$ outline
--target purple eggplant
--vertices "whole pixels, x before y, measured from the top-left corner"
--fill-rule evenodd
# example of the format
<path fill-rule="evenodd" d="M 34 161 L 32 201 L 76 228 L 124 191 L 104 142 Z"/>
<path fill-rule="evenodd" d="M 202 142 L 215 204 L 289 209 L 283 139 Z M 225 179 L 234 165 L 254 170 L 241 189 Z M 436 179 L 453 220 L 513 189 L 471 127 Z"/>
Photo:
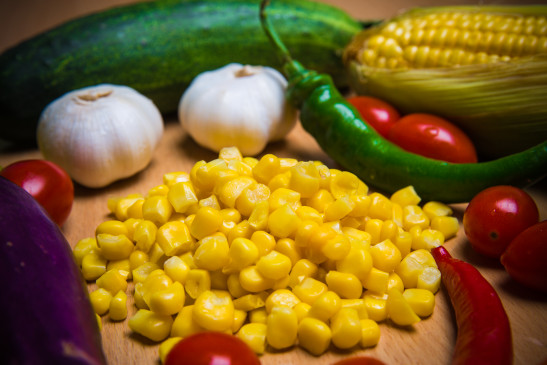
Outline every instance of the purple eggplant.
<path fill-rule="evenodd" d="M 51 219 L 35 199 L 23 189 L 5 178 L 0 177 L 0 313 L 2 317 L 0 321 L 0 363 L 8 365 L 23 364 L 80 364 L 95 365 L 106 364 L 98 324 L 89 299 L 88 291 L 69 244 L 60 229 Z"/>

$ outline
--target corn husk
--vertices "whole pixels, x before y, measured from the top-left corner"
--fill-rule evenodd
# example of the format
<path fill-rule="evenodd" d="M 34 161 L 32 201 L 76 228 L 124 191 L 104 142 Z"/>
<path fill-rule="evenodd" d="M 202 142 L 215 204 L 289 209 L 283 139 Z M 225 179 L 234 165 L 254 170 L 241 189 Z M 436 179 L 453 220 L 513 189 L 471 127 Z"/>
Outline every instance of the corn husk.
<path fill-rule="evenodd" d="M 356 93 L 378 97 L 392 104 L 403 114 L 419 112 L 430 113 L 443 117 L 461 127 L 473 141 L 481 158 L 488 159 L 499 157 L 520 151 L 547 140 L 547 54 L 541 54 L 488 64 L 435 68 L 393 70 L 371 67 L 358 63 L 357 50 L 361 41 L 378 31 L 372 28 L 362 32 L 346 50 L 344 59 L 350 75 L 351 84 Z M 535 14 L 540 11 L 547 13 L 547 7 L 536 7 L 525 7 L 509 8 L 513 10 L 525 8 L 522 12 Z M 433 11 L 429 9 L 417 9 L 401 16 L 411 16 L 419 11 Z M 489 11 L 489 7 L 480 7 L 481 11 Z M 500 12 L 500 7 L 490 9 Z"/>

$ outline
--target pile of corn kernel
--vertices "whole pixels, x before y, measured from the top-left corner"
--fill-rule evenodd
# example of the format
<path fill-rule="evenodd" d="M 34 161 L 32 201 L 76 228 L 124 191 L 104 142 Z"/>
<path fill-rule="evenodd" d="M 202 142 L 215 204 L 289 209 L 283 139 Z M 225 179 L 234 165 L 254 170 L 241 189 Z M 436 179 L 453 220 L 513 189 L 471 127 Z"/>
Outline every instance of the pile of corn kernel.
<path fill-rule="evenodd" d="M 318 161 L 299 161 L 267 154 L 260 158 L 242 157 L 238 148 L 224 148 L 216 160 L 197 162 L 189 172 L 174 172 L 163 175 L 163 184 L 151 188 L 146 195 L 137 194 L 108 199 L 108 207 L 114 218 L 98 225 L 94 236 L 80 240 L 74 247 L 74 254 L 85 279 L 96 284 L 90 287 L 90 300 L 98 317 L 108 315 L 114 322 L 128 318 L 128 281 L 134 281 L 133 297 L 136 311 L 127 321 L 131 330 L 159 344 L 159 354 L 161 361 L 177 341 L 199 331 L 217 331 L 231 333 L 243 340 L 259 355 L 271 349 L 282 350 L 298 345 L 313 355 L 321 355 L 332 345 L 340 349 L 375 347 L 380 337 L 379 322 L 393 323 L 399 326 L 409 326 L 432 314 L 441 275 L 429 250 L 457 234 L 459 224 L 448 205 L 437 202 L 423 203 L 412 186 L 397 191 L 390 197 L 368 191 L 368 187 L 352 173 L 330 168 Z"/>

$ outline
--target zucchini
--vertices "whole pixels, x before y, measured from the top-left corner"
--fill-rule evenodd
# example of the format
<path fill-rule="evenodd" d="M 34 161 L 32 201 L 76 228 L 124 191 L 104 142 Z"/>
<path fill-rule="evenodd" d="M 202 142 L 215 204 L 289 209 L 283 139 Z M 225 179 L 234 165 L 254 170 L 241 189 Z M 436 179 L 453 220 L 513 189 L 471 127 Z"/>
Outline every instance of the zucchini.
<path fill-rule="evenodd" d="M 259 21 L 259 0 L 156 0 L 113 8 L 70 21 L 10 48 L 0 55 L 0 137 L 9 141 L 35 142 L 36 127 L 40 113 L 51 101 L 72 90 L 101 83 L 108 83 L 130 86 L 151 99 L 163 113 L 175 112 L 182 94 L 194 77 L 203 72 L 221 67 L 231 62 L 269 66 L 280 69 L 280 64 L 261 29 Z M 362 25 L 345 12 L 333 6 L 308 0 L 280 0 L 271 5 L 270 16 L 293 55 L 308 68 L 331 74 L 339 87 L 348 86 L 341 55 L 344 48 L 355 34 L 362 30 Z"/>
<path fill-rule="evenodd" d="M 51 220 L 44 209 L 27 191 L 0 175 L 0 286 L 2 294 L 0 302 L 0 311 L 3 315 L 2 323 L 0 327 L 0 342 L 2 346 L 1 364 L 78 364 L 97 365 L 106 364 L 97 320 L 88 296 L 88 290 L 73 255 L 71 248 L 56 223 Z"/>

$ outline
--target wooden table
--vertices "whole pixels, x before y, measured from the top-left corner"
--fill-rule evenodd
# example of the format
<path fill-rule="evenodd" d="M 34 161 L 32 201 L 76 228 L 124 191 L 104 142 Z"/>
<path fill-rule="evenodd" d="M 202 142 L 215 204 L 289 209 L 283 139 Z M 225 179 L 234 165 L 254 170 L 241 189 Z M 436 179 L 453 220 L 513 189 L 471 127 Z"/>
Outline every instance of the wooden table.
<path fill-rule="evenodd" d="M 69 242 L 73 245 L 80 239 L 93 235 L 95 227 L 101 222 L 109 218 L 106 203 L 109 197 L 125 196 L 130 193 L 144 193 L 150 188 L 161 183 L 162 174 L 178 170 L 188 171 L 195 162 L 202 159 L 208 161 L 217 155 L 198 146 L 184 132 L 174 117 L 168 117 L 165 122 L 166 127 L 163 139 L 149 167 L 135 176 L 102 189 L 95 190 L 76 186 L 73 210 L 63 230 Z M 500 295 L 511 321 L 516 365 L 535 365 L 547 359 L 547 297 L 524 289 L 511 281 L 499 263 L 494 263 L 473 253 L 461 229 L 457 237 L 446 243 L 446 247 L 456 256 L 474 264 L 494 286 Z M 359 354 L 374 356 L 390 364 L 449 364 L 456 335 L 456 329 L 451 305 L 445 293 L 442 289 L 436 296 L 437 303 L 434 314 L 408 330 L 397 329 L 386 323 L 381 324 L 382 337 L 379 344 L 375 348 L 358 351 Z M 129 0 L 52 0 L 46 1 L 20 0 L 16 2 L 0 2 L 0 51 L 25 38 L 70 18 L 115 5 L 132 2 Z M 104 327 L 102 332 L 104 349 L 110 365 L 155 364 L 158 358 L 158 345 L 141 340 L 130 331 L 126 322 L 118 323 L 110 322 L 106 316 L 103 320 Z M 268 146 L 265 152 L 302 160 L 321 160 L 333 167 L 338 167 L 318 146 L 310 136 L 298 124 L 285 141 Z M 343 8 L 359 19 L 374 19 L 388 17 L 402 9 L 417 5 L 435 5 L 435 0 L 412 1 L 350 0 L 345 1 L 321 0 Z M 349 354 L 344 352 L 330 351 L 318 358 L 309 355 L 298 347 L 290 351 L 266 354 L 262 358 L 263 364 L 304 364 L 312 361 L 315 365 L 329 364 Z M 0 144 L 0 166 L 26 158 L 42 158 L 38 150 L 18 150 L 7 144 Z M 547 219 L 547 184 L 543 182 L 528 190 L 536 200 L 540 209 L 541 219 Z M 465 205 L 454 205 L 455 215 L 461 219 Z M 474 3 L 457 1 L 451 4 Z M 131 307 L 130 316 L 135 310 Z"/>

